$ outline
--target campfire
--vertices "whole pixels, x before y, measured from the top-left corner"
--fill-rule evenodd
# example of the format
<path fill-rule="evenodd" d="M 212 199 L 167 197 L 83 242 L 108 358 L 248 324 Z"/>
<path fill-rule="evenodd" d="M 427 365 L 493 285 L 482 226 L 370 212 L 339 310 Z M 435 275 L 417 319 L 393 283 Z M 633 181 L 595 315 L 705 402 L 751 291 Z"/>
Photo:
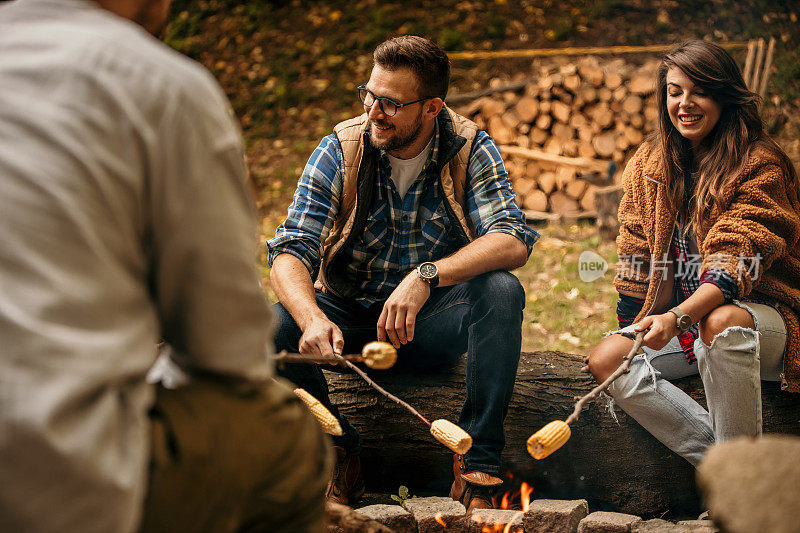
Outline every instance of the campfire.
<path fill-rule="evenodd" d="M 522 518 L 529 509 L 533 487 L 526 482 L 522 482 L 519 489 L 507 491 L 500 499 L 498 510 L 478 510 L 468 519 L 472 524 L 480 526 L 480 533 L 523 533 Z"/>

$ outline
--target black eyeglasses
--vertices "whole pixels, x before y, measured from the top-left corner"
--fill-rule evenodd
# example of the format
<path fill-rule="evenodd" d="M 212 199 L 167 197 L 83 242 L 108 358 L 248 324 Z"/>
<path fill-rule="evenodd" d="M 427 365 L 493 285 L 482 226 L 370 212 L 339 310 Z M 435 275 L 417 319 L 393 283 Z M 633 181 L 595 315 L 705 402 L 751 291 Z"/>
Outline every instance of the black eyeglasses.
<path fill-rule="evenodd" d="M 365 85 L 362 85 L 357 88 L 358 95 L 360 100 L 365 107 L 371 108 L 377 100 L 377 102 L 382 113 L 390 117 L 395 115 L 399 109 L 409 105 L 430 99 L 430 97 L 423 98 L 404 103 L 399 103 L 389 98 L 383 97 L 379 97 L 367 89 Z"/>

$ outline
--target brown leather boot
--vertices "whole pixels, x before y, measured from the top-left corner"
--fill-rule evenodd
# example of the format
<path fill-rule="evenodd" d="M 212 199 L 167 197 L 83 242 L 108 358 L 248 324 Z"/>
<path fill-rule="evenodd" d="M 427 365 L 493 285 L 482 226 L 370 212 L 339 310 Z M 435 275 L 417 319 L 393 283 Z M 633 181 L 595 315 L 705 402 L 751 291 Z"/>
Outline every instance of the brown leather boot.
<path fill-rule="evenodd" d="M 326 496 L 327 500 L 345 505 L 351 506 L 364 494 L 365 488 L 360 459 L 359 455 L 348 455 L 343 447 L 338 446 L 334 446 L 336 457 L 336 461 L 332 478 L 328 485 Z"/>
<path fill-rule="evenodd" d="M 463 455 L 454 454 L 454 461 L 453 465 L 454 481 L 451 487 L 450 494 L 451 498 L 460 502 L 466 507 L 468 516 L 475 509 L 492 509 L 497 507 L 493 504 L 492 494 L 494 488 L 502 484 L 502 479 L 479 471 L 474 471 L 467 473 Z"/>

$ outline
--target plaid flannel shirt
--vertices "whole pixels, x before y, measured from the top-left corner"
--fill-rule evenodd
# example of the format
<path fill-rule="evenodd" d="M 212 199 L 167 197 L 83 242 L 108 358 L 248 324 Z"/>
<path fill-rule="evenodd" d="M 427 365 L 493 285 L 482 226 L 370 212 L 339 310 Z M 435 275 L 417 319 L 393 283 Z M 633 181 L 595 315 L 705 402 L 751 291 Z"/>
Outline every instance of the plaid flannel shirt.
<path fill-rule="evenodd" d="M 709 269 L 701 273 L 702 259 L 698 253 L 692 253 L 691 236 L 682 232 L 676 224 L 676 226 L 670 246 L 670 259 L 674 262 L 675 270 L 675 279 L 673 303 L 673 307 L 688 299 L 703 283 L 712 283 L 721 290 L 727 304 L 738 296 L 738 287 L 735 280 L 724 270 L 714 269 Z M 621 328 L 630 325 L 641 310 L 644 300 L 624 295 L 620 295 L 617 307 L 618 320 Z M 690 363 L 695 362 L 694 343 L 699 336 L 699 329 L 697 322 L 685 332 L 677 336 L 683 351 Z"/>
<path fill-rule="evenodd" d="M 401 199 L 391 178 L 391 166 L 385 154 L 381 153 L 375 184 L 375 200 L 364 231 L 343 254 L 347 256 L 347 276 L 360 288 L 358 301 L 367 306 L 384 301 L 409 272 L 423 262 L 438 260 L 456 251 L 460 246 L 444 206 L 445 199 L 436 185 L 440 178 L 436 173 L 439 144 L 438 123 L 432 148 L 421 174 Z M 275 237 L 267 241 L 269 265 L 280 253 L 289 253 L 301 260 L 311 275 L 312 279 L 316 278 L 322 257 L 322 246 L 330 231 L 339 209 L 343 183 L 344 165 L 341 147 L 335 133 L 324 138 L 311 156 L 301 177 L 286 219 L 277 229 Z M 467 209 L 466 215 L 473 225 L 478 236 L 496 232 L 513 235 L 526 245 L 529 254 L 540 234 L 525 224 L 525 217 L 519 209 L 501 157 L 493 140 L 484 132 L 478 132 L 468 164 L 465 194 Z"/>

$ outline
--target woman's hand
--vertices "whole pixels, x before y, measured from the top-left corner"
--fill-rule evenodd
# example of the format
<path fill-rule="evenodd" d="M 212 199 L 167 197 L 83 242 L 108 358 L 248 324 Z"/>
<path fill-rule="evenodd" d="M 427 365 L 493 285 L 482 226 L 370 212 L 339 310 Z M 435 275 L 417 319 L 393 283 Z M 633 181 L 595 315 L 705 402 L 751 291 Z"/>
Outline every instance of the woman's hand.
<path fill-rule="evenodd" d="M 649 329 L 645 335 L 643 341 L 643 345 L 654 350 L 659 350 L 665 346 L 671 339 L 679 333 L 677 326 L 677 318 L 675 314 L 669 312 L 659 315 L 651 315 L 644 318 L 634 326 L 634 331 L 638 332 Z"/>

